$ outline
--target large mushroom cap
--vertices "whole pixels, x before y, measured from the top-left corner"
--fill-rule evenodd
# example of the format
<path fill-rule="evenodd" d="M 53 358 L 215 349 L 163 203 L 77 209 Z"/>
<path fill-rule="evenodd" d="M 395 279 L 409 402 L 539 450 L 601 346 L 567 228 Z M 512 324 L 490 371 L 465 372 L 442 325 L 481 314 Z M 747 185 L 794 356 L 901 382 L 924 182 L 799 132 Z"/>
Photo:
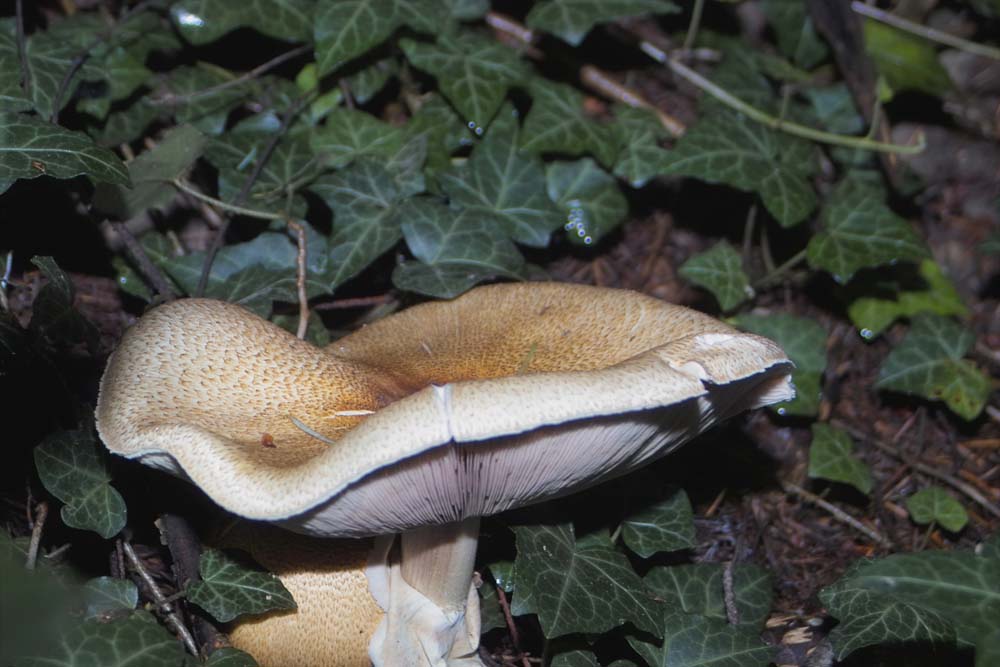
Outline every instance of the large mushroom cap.
<path fill-rule="evenodd" d="M 740 332 L 704 314 L 627 291 L 551 283 L 525 283 L 480 287 L 453 301 L 424 304 L 386 318 L 319 350 L 237 306 L 206 300 L 182 300 L 153 310 L 125 335 L 104 376 L 97 410 L 98 430 L 111 451 L 188 476 L 225 509 L 243 516 L 280 522 L 301 531 L 326 536 L 368 536 L 489 514 L 572 492 L 646 464 L 728 415 L 791 397 L 790 363 L 780 347 L 767 339 Z"/>

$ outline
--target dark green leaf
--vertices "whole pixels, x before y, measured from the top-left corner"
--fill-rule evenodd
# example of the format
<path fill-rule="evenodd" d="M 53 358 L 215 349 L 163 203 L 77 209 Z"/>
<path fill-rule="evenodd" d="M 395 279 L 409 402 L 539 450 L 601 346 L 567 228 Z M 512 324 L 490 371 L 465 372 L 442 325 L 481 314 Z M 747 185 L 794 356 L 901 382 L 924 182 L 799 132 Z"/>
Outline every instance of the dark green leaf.
<path fill-rule="evenodd" d="M 659 141 L 667 136 L 666 130 L 653 112 L 647 109 L 627 107 L 617 111 L 615 121 L 611 127 L 617 143 L 617 158 L 613 170 L 615 175 L 626 180 L 633 188 L 640 188 L 660 172 L 668 151 L 659 146 Z"/>
<path fill-rule="evenodd" d="M 28 179 L 46 175 L 58 178 L 70 178 L 80 175 L 86 175 L 95 180 L 123 185 L 129 185 L 128 169 L 110 150 L 99 147 L 85 134 L 69 130 L 43 121 L 36 117 L 20 114 L 0 113 L 0 194 L 16 179 Z"/>
<path fill-rule="evenodd" d="M 213 548 L 201 553 L 199 569 L 202 581 L 189 583 L 186 589 L 187 598 L 210 613 L 217 620 L 225 623 L 243 614 L 258 614 L 277 609 L 294 609 L 296 605 L 291 595 L 275 575 L 249 567 Z"/>
<path fill-rule="evenodd" d="M 172 4 L 170 8 L 171 17 L 182 35 L 193 44 L 206 44 L 240 27 L 248 27 L 271 37 L 291 41 L 309 41 L 312 32 L 314 0 L 181 0 Z"/>
<path fill-rule="evenodd" d="M 920 313 L 931 313 L 944 316 L 952 315 L 963 316 L 968 312 L 952 282 L 943 274 L 938 264 L 932 259 L 925 259 L 920 263 L 919 273 L 925 284 L 924 289 L 908 289 L 896 286 L 895 293 L 892 298 L 869 297 L 865 296 L 856 299 L 848 306 L 848 313 L 852 321 L 858 328 L 862 337 L 869 340 L 877 336 L 898 319 L 913 316 Z"/>
<path fill-rule="evenodd" d="M 648 588 L 664 601 L 666 609 L 679 609 L 686 613 L 722 620 L 727 620 L 724 598 L 723 574 L 725 566 L 721 564 L 702 563 L 698 564 L 652 568 L 643 579 Z M 733 585 L 735 604 L 741 626 L 762 627 L 769 613 L 773 595 L 771 577 L 767 571 L 755 565 L 736 565 L 733 571 Z"/>
<path fill-rule="evenodd" d="M 135 584 L 129 580 L 104 576 L 88 580 L 83 588 L 85 606 L 84 617 L 88 619 L 99 618 L 106 618 L 124 611 L 131 611 L 135 609 L 138 603 L 138 590 Z"/>
<path fill-rule="evenodd" d="M 419 261 L 435 270 L 434 275 L 443 280 L 450 276 L 461 275 L 460 279 L 442 291 L 425 292 L 426 286 L 435 284 L 426 278 L 427 270 L 410 265 L 394 274 L 394 283 L 402 289 L 409 289 L 441 298 L 452 298 L 472 286 L 467 283 L 472 278 L 479 280 L 490 276 L 521 277 L 524 260 L 511 242 L 502 236 L 498 236 L 495 227 L 488 220 L 471 210 L 458 212 L 429 200 L 409 200 L 401 212 L 403 234 L 411 251 Z M 407 280 L 418 277 L 411 285 Z"/>
<path fill-rule="evenodd" d="M 492 39 L 464 33 L 440 38 L 437 43 L 429 44 L 404 39 L 400 44 L 407 57 L 414 66 L 435 76 L 442 93 L 463 117 L 465 123 L 478 134 L 482 134 L 500 108 L 511 85 L 521 82 L 526 76 L 527 68 L 515 52 Z"/>
<path fill-rule="evenodd" d="M 551 667 L 600 667 L 595 655 L 588 651 L 575 650 L 556 654 L 550 663 Z"/>
<path fill-rule="evenodd" d="M 130 143 L 143 134 L 146 129 L 160 114 L 159 108 L 140 99 L 120 111 L 112 111 L 106 118 L 103 128 L 91 131 L 91 135 L 101 146 L 117 146 L 123 143 Z"/>
<path fill-rule="evenodd" d="M 845 83 L 839 83 L 824 87 L 810 87 L 803 91 L 819 121 L 828 131 L 843 134 L 856 134 L 864 131 L 864 118 L 858 113 L 849 89 Z M 782 1 L 781 4 L 797 4 Z"/>
<path fill-rule="evenodd" d="M 401 25 L 406 25 L 418 31 L 429 33 L 442 31 L 449 19 L 448 7 L 443 3 L 432 0 L 340 0 L 336 2 L 322 3 L 317 12 L 315 22 L 315 34 L 317 61 L 321 74 L 326 74 L 385 40 Z"/>
<path fill-rule="evenodd" d="M 765 0 L 762 6 L 776 34 L 779 47 L 784 55 L 792 60 L 796 65 L 809 69 L 813 68 L 826 58 L 828 51 L 826 45 L 818 36 L 808 12 L 807 4 L 797 0 Z"/>
<path fill-rule="evenodd" d="M 20 663 L 18 667 L 109 667 L 177 667 L 189 664 L 182 644 L 147 611 L 136 611 L 126 617 L 109 622 L 90 620 L 81 622 L 57 640 L 46 643 L 47 649 L 43 654 L 29 657 Z"/>
<path fill-rule="evenodd" d="M 258 663 L 247 653 L 231 647 L 226 647 L 216 650 L 211 654 L 205 663 L 206 667 L 259 667 Z"/>
<path fill-rule="evenodd" d="M 809 453 L 809 476 L 852 485 L 864 494 L 870 494 L 873 484 L 870 470 L 867 465 L 853 455 L 853 442 L 847 433 L 824 424 L 814 423 L 812 427 L 813 438 Z"/>
<path fill-rule="evenodd" d="M 628 636 L 629 644 L 642 656 L 650 667 L 764 667 L 772 661 L 773 649 L 762 641 L 757 630 L 748 627 L 727 625 L 726 621 L 688 614 L 665 605 L 658 634 L 664 634 L 662 647 Z"/>
<path fill-rule="evenodd" d="M 579 45 L 587 34 L 595 25 L 620 19 L 649 14 L 675 13 L 681 10 L 677 5 L 667 0 L 545 0 L 534 5 L 526 18 L 526 24 L 531 28 L 550 32 L 575 46 Z"/>
<path fill-rule="evenodd" d="M 46 489 L 64 503 L 61 514 L 64 522 L 71 527 L 93 531 L 107 539 L 120 532 L 126 522 L 126 509 L 124 501 L 118 492 L 109 485 L 110 478 L 104 459 L 104 451 L 88 431 L 59 431 L 46 438 L 34 451 L 34 458 L 39 477 Z"/>
<path fill-rule="evenodd" d="M 199 63 L 193 66 L 179 67 L 171 71 L 164 83 L 164 95 L 162 99 L 145 100 L 145 103 L 156 104 L 166 111 L 172 111 L 179 123 L 190 123 L 206 134 L 217 135 L 223 132 L 229 112 L 253 91 L 253 82 L 232 83 L 237 75 L 219 67 L 206 63 Z"/>
<path fill-rule="evenodd" d="M 573 162 L 555 161 L 546 166 L 547 191 L 550 199 L 565 212 L 566 220 L 564 227 L 570 240 L 575 243 L 589 245 L 598 241 L 607 233 L 619 225 L 627 213 L 628 206 L 615 178 L 608 174 L 592 159 L 584 158 Z"/>
<path fill-rule="evenodd" d="M 447 0 L 451 7 L 450 12 L 452 17 L 459 20 L 472 20 L 480 18 L 488 12 L 490 8 L 490 4 L 489 0 Z"/>
<path fill-rule="evenodd" d="M 488 581 L 484 581 L 483 585 L 479 588 L 480 604 L 480 631 L 484 634 L 493 629 L 507 627 L 506 618 L 501 608 L 496 587 Z"/>
<path fill-rule="evenodd" d="M 969 518 L 967 513 L 963 506 L 949 494 L 939 487 L 933 486 L 922 489 L 906 499 L 906 506 L 913 521 L 919 524 L 927 524 L 934 522 L 952 532 L 957 532 L 962 530 L 968 522 Z"/>
<path fill-rule="evenodd" d="M 99 334 L 95 326 L 74 308 L 75 289 L 72 282 L 51 257 L 36 257 L 31 258 L 32 263 L 39 268 L 48 282 L 40 289 L 32 305 L 32 317 L 29 323 L 29 329 L 48 342 L 55 344 L 68 344 L 84 342 L 90 351 L 95 351 L 99 341 Z"/>
<path fill-rule="evenodd" d="M 808 258 L 811 266 L 828 271 L 840 282 L 846 282 L 858 269 L 903 261 L 916 261 L 926 258 L 929 253 L 919 236 L 906 221 L 897 216 L 885 205 L 883 193 L 853 179 L 846 179 L 828 197 L 823 210 L 823 230 L 813 236 L 808 246 Z"/>
<path fill-rule="evenodd" d="M 328 116 L 324 127 L 312 134 L 310 141 L 313 150 L 320 155 L 327 167 L 342 168 L 361 156 L 386 157 L 401 149 L 404 137 L 403 131 L 380 121 L 368 113 L 344 108 L 339 108 L 332 111 Z"/>
<path fill-rule="evenodd" d="M 724 239 L 709 250 L 691 257 L 679 268 L 678 273 L 687 280 L 708 290 L 716 297 L 722 310 L 729 311 L 754 296 L 754 292 L 743 269 L 740 254 Z"/>
<path fill-rule="evenodd" d="M 687 496 L 682 489 L 677 488 L 664 499 L 654 503 L 638 512 L 627 515 L 622 524 L 622 539 L 631 550 L 644 558 L 648 558 L 659 552 L 673 551 L 695 547 L 695 537 L 692 508 Z"/>
<path fill-rule="evenodd" d="M 795 365 L 792 376 L 796 389 L 796 398 L 789 402 L 778 404 L 775 408 L 779 414 L 802 415 L 813 415 L 817 412 L 821 396 L 820 381 L 826 366 L 826 332 L 820 324 L 813 320 L 781 313 L 765 315 L 748 314 L 736 317 L 736 325 L 756 334 L 771 338 L 781 345 Z"/>
<path fill-rule="evenodd" d="M 179 176 L 201 156 L 206 141 L 205 137 L 192 126 L 177 126 L 168 131 L 154 148 L 141 154 L 127 165 L 132 184 L 131 188 L 112 185 L 99 185 L 94 194 L 94 206 L 123 220 L 129 219 L 148 209 L 162 207 L 174 198 L 176 191 L 168 181 Z"/>
<path fill-rule="evenodd" d="M 943 95 L 951 89 L 952 85 L 947 73 L 940 63 L 933 43 L 912 35 L 893 27 L 871 19 L 864 19 L 864 32 L 867 51 L 872 57 L 878 70 L 892 91 L 916 90 L 939 96 Z"/>
<path fill-rule="evenodd" d="M 365 104 L 373 98 L 399 70 L 399 64 L 395 59 L 387 58 L 372 64 L 347 78 L 348 87 L 356 102 L 361 105 Z"/>
<path fill-rule="evenodd" d="M 1000 628 L 982 637 L 977 641 L 975 650 L 976 656 L 976 660 L 975 667 L 991 667 L 1000 664 Z"/>
<path fill-rule="evenodd" d="M 518 148 L 518 132 L 516 120 L 509 113 L 501 112 L 487 136 L 474 150 L 467 162 L 440 175 L 441 186 L 450 195 L 453 205 L 477 212 L 496 226 L 498 231 L 523 244 L 538 247 L 547 245 L 550 232 L 561 224 L 560 213 L 546 193 L 544 172 L 539 158 L 521 152 Z"/>
<path fill-rule="evenodd" d="M 816 163 L 814 147 L 811 143 L 765 127 L 741 114 L 719 111 L 703 117 L 687 131 L 668 155 L 661 173 L 695 177 L 709 182 L 724 183 L 736 188 L 759 193 L 765 206 L 782 226 L 791 226 L 799 223 L 811 212 L 817 202 L 808 177 L 814 172 Z"/>
<path fill-rule="evenodd" d="M 608 539 L 577 543 L 571 524 L 514 527 L 517 542 L 516 579 L 512 611 L 516 615 L 536 613 L 546 637 L 552 638 L 572 632 L 601 633 L 628 622 L 645 631 L 658 634 L 660 609 L 621 553 L 615 550 Z"/>
<path fill-rule="evenodd" d="M 414 138 L 422 136 L 426 138 L 428 153 L 427 159 L 428 167 L 435 171 L 441 171 L 451 166 L 451 153 L 458 148 L 472 143 L 472 134 L 450 106 L 440 96 L 434 95 L 426 99 L 404 128 L 408 137 Z"/>
<path fill-rule="evenodd" d="M 1000 559 L 980 556 L 967 551 L 925 551 L 920 553 L 892 555 L 886 558 L 859 562 L 840 580 L 821 594 L 821 598 L 830 608 L 830 597 L 844 592 L 860 589 L 937 614 L 952 624 L 959 641 L 971 646 L 981 637 L 995 629 L 995 619 L 1000 617 Z M 912 624 L 902 626 L 907 633 Z M 847 615 L 836 614 L 843 619 Z"/>
<path fill-rule="evenodd" d="M 18 49 L 16 39 L 16 25 L 13 17 L 0 19 L 0 108 L 6 112 L 26 111 L 32 109 L 33 105 L 31 100 L 26 96 L 21 84 L 22 73 L 19 62 Z"/>
<path fill-rule="evenodd" d="M 841 621 L 828 637 L 834 646 L 836 659 L 841 660 L 855 650 L 870 645 L 911 641 L 928 641 L 933 643 L 946 644 L 954 641 L 954 631 L 948 620 L 931 609 L 897 600 L 890 594 L 877 593 L 848 581 L 842 580 L 821 592 L 820 597 L 830 613 Z"/>
<path fill-rule="evenodd" d="M 569 85 L 546 81 L 535 81 L 531 88 L 533 103 L 524 124 L 521 143 L 523 149 L 536 153 L 550 152 L 571 155 L 590 154 L 605 166 L 612 167 L 617 156 L 617 143 L 612 128 L 589 117 L 584 110 L 584 95 Z"/>
<path fill-rule="evenodd" d="M 981 412 L 991 392 L 990 380 L 971 362 L 962 358 L 975 341 L 971 332 L 949 319 L 935 315 L 922 314 L 914 317 L 910 331 L 889 355 L 881 367 L 876 387 L 914 394 L 933 400 L 943 400 L 948 408 L 964 419 L 971 420 Z"/>

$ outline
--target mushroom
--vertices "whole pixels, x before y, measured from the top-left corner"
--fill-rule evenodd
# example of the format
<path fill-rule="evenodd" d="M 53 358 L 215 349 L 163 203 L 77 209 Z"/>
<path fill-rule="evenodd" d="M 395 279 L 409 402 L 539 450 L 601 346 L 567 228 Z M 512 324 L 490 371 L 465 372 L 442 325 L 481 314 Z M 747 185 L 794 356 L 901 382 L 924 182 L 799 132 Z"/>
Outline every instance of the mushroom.
<path fill-rule="evenodd" d="M 306 535 L 344 538 L 402 535 L 397 549 L 386 536 L 375 541 L 365 567 L 371 596 L 385 612 L 369 643 L 369 656 L 376 666 L 477 665 L 478 603 L 471 582 L 480 517 L 564 495 L 642 467 L 730 415 L 792 397 L 789 359 L 773 341 L 736 330 L 709 316 L 629 291 L 553 283 L 523 283 L 479 287 L 452 301 L 422 304 L 380 320 L 320 350 L 235 305 L 200 299 L 180 300 L 148 312 L 124 337 L 103 376 L 97 410 L 98 431 L 110 451 L 189 478 L 225 509 L 243 517 L 272 522 Z"/>

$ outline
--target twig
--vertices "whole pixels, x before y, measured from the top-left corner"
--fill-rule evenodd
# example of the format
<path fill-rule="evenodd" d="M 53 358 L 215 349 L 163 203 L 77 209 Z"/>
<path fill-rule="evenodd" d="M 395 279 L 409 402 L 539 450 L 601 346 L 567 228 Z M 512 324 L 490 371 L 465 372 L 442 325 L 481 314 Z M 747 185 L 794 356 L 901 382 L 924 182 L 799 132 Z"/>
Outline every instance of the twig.
<path fill-rule="evenodd" d="M 239 193 L 233 201 L 233 208 L 227 209 L 233 212 L 237 212 L 236 208 L 241 207 L 247 198 L 253 186 L 257 181 L 274 152 L 277 146 L 288 130 L 293 119 L 312 100 L 317 90 L 313 88 L 299 97 L 283 115 L 280 126 L 262 152 L 252 171 L 244 182 Z M 206 288 L 214 259 L 224 242 L 230 219 L 226 217 L 214 236 L 211 244 L 207 250 L 201 273 L 194 296 L 202 296 Z M 281 216 L 271 219 L 285 219 Z"/>
<path fill-rule="evenodd" d="M 901 461 L 908 466 L 922 473 L 946 483 L 967 496 L 995 517 L 1000 517 L 1000 507 L 991 502 L 976 488 L 952 475 L 917 460 L 912 459 L 901 451 L 855 428 L 839 419 L 831 420 L 831 425 L 849 432 L 856 438 L 870 443 L 882 451 Z"/>
<path fill-rule="evenodd" d="M 504 589 L 500 585 L 496 586 L 499 604 L 503 613 L 511 639 L 513 645 L 515 649 L 520 655 L 523 667 L 530 667 L 530 663 L 521 650 L 519 634 L 511 613 Z"/>
<path fill-rule="evenodd" d="M 346 298 L 319 304 L 313 306 L 313 310 L 331 310 L 366 307 L 380 305 L 390 302 L 391 297 L 387 294 L 362 297 Z"/>
<path fill-rule="evenodd" d="M 723 581 L 724 604 L 727 618 L 727 622 L 731 625 L 738 625 L 740 621 L 740 616 L 739 611 L 736 605 L 734 583 L 734 573 L 735 557 L 726 562 L 723 569 Z"/>
<path fill-rule="evenodd" d="M 871 151 L 912 155 L 922 152 L 927 144 L 923 134 L 918 134 L 916 145 L 903 145 L 874 141 L 867 137 L 840 135 L 815 129 L 776 117 L 762 111 L 741 100 L 666 53 L 655 45 L 643 40 L 640 44 L 640 49 L 656 61 L 669 67 L 673 72 L 729 107 L 770 128 L 821 143 Z"/>
<path fill-rule="evenodd" d="M 753 287 L 756 290 L 766 287 L 774 283 L 786 273 L 801 263 L 807 256 L 807 250 L 803 249 L 784 262 L 780 265 L 772 269 L 765 275 L 758 280 L 754 282 Z"/>
<path fill-rule="evenodd" d="M 10 283 L 10 279 L 12 268 L 13 251 L 8 251 L 6 255 L 4 270 L 2 277 L 0 277 L 0 306 L 5 311 L 10 311 L 7 295 L 7 290 Z"/>
<path fill-rule="evenodd" d="M 279 55 L 272 59 L 232 79 L 204 89 L 181 95 L 170 93 L 149 101 L 155 105 L 177 106 L 189 103 L 194 100 L 209 96 L 230 88 L 235 87 L 260 76 L 275 68 L 279 65 L 298 56 L 308 52 L 314 47 L 310 45 L 303 45 Z"/>
<path fill-rule="evenodd" d="M 122 545 L 125 555 L 133 569 L 140 577 L 145 584 L 157 605 L 157 609 L 164 615 L 166 621 L 180 637 L 187 649 L 192 655 L 199 656 L 198 649 L 188 629 L 179 618 L 171 605 L 145 568 L 136 554 L 130 542 L 123 540 Z"/>
<path fill-rule="evenodd" d="M 162 271 L 152 262 L 139 242 L 125 223 L 117 221 L 112 223 L 114 230 L 118 233 L 119 237 L 143 275 L 163 298 L 169 301 L 175 299 L 176 295 Z"/>
<path fill-rule="evenodd" d="M 287 217 L 282 214 L 259 210 L 246 208 L 228 203 L 203 193 L 182 179 L 176 178 L 170 181 L 176 188 L 196 199 L 216 207 L 231 214 L 241 215 L 258 219 L 267 220 L 277 220 L 284 221 Z"/>
<path fill-rule="evenodd" d="M 781 486 L 788 493 L 796 495 L 809 502 L 827 511 L 835 518 L 865 535 L 881 546 L 888 548 L 892 546 L 888 539 L 873 529 L 867 526 L 835 505 L 791 482 L 782 481 Z"/>
<path fill-rule="evenodd" d="M 695 0 L 688 28 L 682 48 L 686 52 L 690 51 L 694 44 L 699 30 L 704 4 L 704 0 Z"/>
<path fill-rule="evenodd" d="M 298 250 L 297 259 L 297 275 L 296 284 L 300 310 L 297 334 L 298 339 L 304 339 L 307 331 L 310 314 L 306 289 L 306 276 L 307 242 L 303 226 L 299 223 L 289 219 L 286 224 L 296 234 Z"/>
<path fill-rule="evenodd" d="M 27 99 L 32 99 L 32 83 L 31 72 L 28 61 L 26 39 L 23 16 L 23 0 L 16 0 L 16 35 L 18 54 L 21 69 L 22 79 L 21 84 Z"/>
<path fill-rule="evenodd" d="M 36 507 L 35 520 L 30 539 L 25 566 L 27 570 L 33 570 L 36 565 L 41 538 L 48 511 L 48 506 L 47 502 L 43 501 L 38 503 Z"/>
<path fill-rule="evenodd" d="M 855 1 L 851 5 L 852 11 L 867 17 L 929 40 L 971 53 L 1000 61 L 1000 49 L 976 43 L 936 29 L 919 24 L 871 5 Z"/>
<path fill-rule="evenodd" d="M 98 46 L 107 42 L 115 29 L 125 22 L 159 2 L 159 0 L 143 0 L 125 13 L 118 21 L 89 43 L 74 57 L 69 68 L 60 83 L 53 100 L 51 122 L 56 124 L 63 101 L 70 83 L 78 71 L 89 58 L 92 50 Z"/>

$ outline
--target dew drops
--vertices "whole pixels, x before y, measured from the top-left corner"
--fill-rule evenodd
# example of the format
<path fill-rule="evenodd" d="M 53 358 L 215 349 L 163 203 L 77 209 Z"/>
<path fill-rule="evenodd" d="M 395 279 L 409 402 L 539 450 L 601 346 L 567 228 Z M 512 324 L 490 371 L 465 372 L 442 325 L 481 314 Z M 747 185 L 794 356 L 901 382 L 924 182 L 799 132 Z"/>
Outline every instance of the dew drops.
<path fill-rule="evenodd" d="M 473 121 L 468 121 L 467 126 L 469 130 L 473 132 L 477 136 L 482 136 L 484 132 L 484 128 Z"/>
<path fill-rule="evenodd" d="M 178 23 L 183 26 L 198 27 L 203 27 L 205 23 L 204 19 L 197 15 L 183 9 L 178 9 L 175 13 L 175 17 Z"/>
<path fill-rule="evenodd" d="M 575 230 L 576 236 L 581 239 L 585 245 L 591 245 L 593 242 L 593 238 L 589 233 L 587 227 L 587 215 L 580 200 L 572 200 L 568 202 L 569 208 L 569 212 L 567 216 L 567 222 L 564 226 L 565 231 L 572 233 Z"/>
<path fill-rule="evenodd" d="M 859 333 L 863 339 L 867 340 L 871 340 L 874 336 L 874 332 L 867 328 L 862 328 Z"/>

